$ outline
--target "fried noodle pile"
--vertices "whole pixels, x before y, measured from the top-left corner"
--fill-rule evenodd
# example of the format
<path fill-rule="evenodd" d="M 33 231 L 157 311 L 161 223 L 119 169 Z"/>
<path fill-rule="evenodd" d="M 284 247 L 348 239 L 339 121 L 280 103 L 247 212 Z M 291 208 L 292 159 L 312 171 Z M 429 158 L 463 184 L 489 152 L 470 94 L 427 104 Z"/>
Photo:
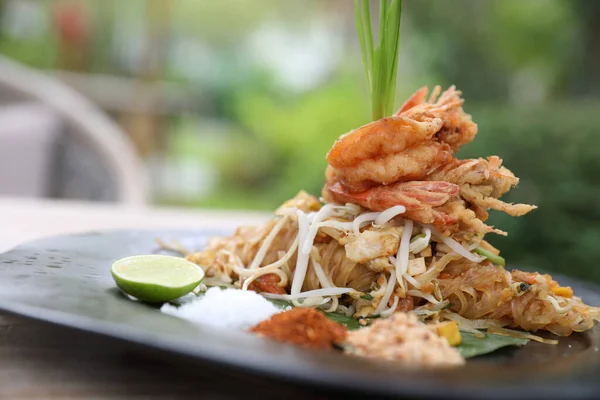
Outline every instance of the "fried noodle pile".
<path fill-rule="evenodd" d="M 264 226 L 241 226 L 231 237 L 211 239 L 205 250 L 188 255 L 188 259 L 201 266 L 209 277 L 245 290 L 255 290 L 270 298 L 288 300 L 298 307 L 318 307 L 364 319 L 375 316 L 387 317 L 398 311 L 410 311 L 422 320 L 433 321 L 454 320 L 466 331 L 488 328 L 519 328 L 529 331 L 546 330 L 561 336 L 587 330 L 600 318 L 600 309 L 585 305 L 568 287 L 562 287 L 548 275 L 505 270 L 498 250 L 484 240 L 488 233 L 507 234 L 487 224 L 488 210 L 493 209 L 519 217 L 537 208 L 532 205 L 506 203 L 499 199 L 520 181 L 497 157 L 460 160 L 452 155 L 462 146 L 472 141 L 477 133 L 477 126 L 462 108 L 461 92 L 452 87 L 443 92 L 437 86 L 428 98 L 428 88 L 419 89 L 393 116 L 370 123 L 339 137 L 327 155 L 328 166 L 321 200 L 304 192 L 283 204 Z"/>

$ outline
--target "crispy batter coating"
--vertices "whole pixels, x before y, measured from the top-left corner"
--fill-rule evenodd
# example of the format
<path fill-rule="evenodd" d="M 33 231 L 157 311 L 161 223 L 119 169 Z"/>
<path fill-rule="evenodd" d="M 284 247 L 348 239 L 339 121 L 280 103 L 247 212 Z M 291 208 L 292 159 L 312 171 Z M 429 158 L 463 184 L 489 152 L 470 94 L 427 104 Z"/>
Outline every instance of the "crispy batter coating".
<path fill-rule="evenodd" d="M 360 191 L 374 185 L 422 179 L 429 173 L 450 161 L 452 152 L 473 139 L 477 132 L 477 125 L 472 122 L 470 115 L 466 114 L 462 108 L 463 100 L 460 96 L 461 92 L 452 87 L 441 94 L 437 100 L 441 88 L 435 88 L 428 102 L 424 101 L 428 90 L 422 87 L 394 116 L 369 123 L 340 137 L 334 144 L 327 155 L 327 160 L 338 180 L 344 184 L 346 188 L 352 191 Z"/>
<path fill-rule="evenodd" d="M 499 210 L 513 216 L 521 216 L 533 210 L 536 206 L 524 204 L 512 204 L 501 201 L 499 198 L 518 184 L 519 180 L 511 171 L 502 166 L 502 160 L 496 156 L 492 156 L 485 159 L 481 158 L 462 160 L 454 159 L 448 164 L 431 174 L 427 179 L 450 182 L 459 186 L 461 199 L 456 199 L 443 206 L 438 210 L 445 212 L 476 232 L 483 234 L 490 232 L 506 235 L 506 233 L 484 224 L 488 216 L 487 209 Z"/>
<path fill-rule="evenodd" d="M 458 185 L 441 181 L 412 181 L 414 182 L 397 183 L 387 186 L 377 186 L 358 193 L 353 193 L 348 190 L 339 182 L 324 185 L 323 196 L 326 201 L 342 203 L 349 202 L 354 203 L 375 211 L 382 211 L 396 205 L 404 205 L 407 210 L 404 215 L 418 222 L 429 224 L 448 225 L 456 222 L 456 219 L 447 214 L 433 209 L 446 203 L 454 196 L 458 195 Z"/>
<path fill-rule="evenodd" d="M 397 182 L 402 182 L 425 179 L 432 171 L 452 160 L 452 153 L 450 147 L 446 144 L 434 141 L 427 141 L 409 148 L 404 151 L 376 158 L 365 159 L 355 166 L 347 168 L 341 168 L 333 169 L 336 179 L 351 191 L 358 192 L 380 184 L 385 185 Z"/>

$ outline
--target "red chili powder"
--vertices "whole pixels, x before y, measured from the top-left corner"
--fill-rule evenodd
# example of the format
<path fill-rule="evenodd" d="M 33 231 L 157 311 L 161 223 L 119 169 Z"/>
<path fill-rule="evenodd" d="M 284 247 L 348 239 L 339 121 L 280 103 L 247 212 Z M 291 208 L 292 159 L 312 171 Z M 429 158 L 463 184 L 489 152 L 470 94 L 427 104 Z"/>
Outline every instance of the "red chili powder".
<path fill-rule="evenodd" d="M 273 315 L 270 319 L 261 322 L 257 325 L 250 329 L 250 332 L 278 341 L 290 343 L 308 348 L 321 349 L 332 349 L 334 344 L 343 342 L 346 338 L 347 332 L 344 326 L 328 319 L 324 314 L 312 308 L 294 308 L 294 309 Z"/>

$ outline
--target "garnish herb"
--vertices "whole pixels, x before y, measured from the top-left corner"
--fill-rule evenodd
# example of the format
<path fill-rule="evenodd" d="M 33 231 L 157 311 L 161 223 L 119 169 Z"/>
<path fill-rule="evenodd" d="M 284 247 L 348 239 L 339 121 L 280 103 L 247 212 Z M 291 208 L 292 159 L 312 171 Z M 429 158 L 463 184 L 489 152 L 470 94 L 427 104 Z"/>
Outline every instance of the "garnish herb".
<path fill-rule="evenodd" d="M 369 294 L 364 294 L 366 295 L 361 296 L 361 299 L 367 300 L 368 301 L 373 300 L 373 296 Z"/>
<path fill-rule="evenodd" d="M 334 312 L 329 312 L 321 311 L 327 318 L 333 321 L 341 324 L 345 326 L 349 330 L 355 330 L 361 327 L 359 321 L 351 316 L 347 316 L 343 314 Z"/>
<path fill-rule="evenodd" d="M 483 338 L 478 338 L 470 332 L 461 331 L 462 341 L 456 348 L 463 357 L 467 358 L 487 354 L 504 347 L 519 346 L 525 345 L 529 340 L 518 338 L 487 333 L 485 333 Z"/>
<path fill-rule="evenodd" d="M 519 290 L 522 292 L 523 292 L 527 291 L 530 287 L 531 285 L 524 282 L 521 282 L 519 286 Z"/>
<path fill-rule="evenodd" d="M 376 47 L 372 32 L 369 0 L 355 0 L 356 23 L 364 67 L 371 103 L 373 121 L 389 116 L 393 113 L 398 61 L 402 0 L 380 0 L 379 27 Z"/>
<path fill-rule="evenodd" d="M 503 257 L 496 255 L 481 247 L 479 247 L 474 250 L 475 254 L 476 253 L 487 258 L 495 264 L 504 267 L 505 265 L 505 260 Z"/>
<path fill-rule="evenodd" d="M 426 236 L 426 234 L 422 233 L 417 235 L 416 235 L 411 239 L 410 243 L 414 243 L 415 241 L 419 239 L 427 237 Z"/>

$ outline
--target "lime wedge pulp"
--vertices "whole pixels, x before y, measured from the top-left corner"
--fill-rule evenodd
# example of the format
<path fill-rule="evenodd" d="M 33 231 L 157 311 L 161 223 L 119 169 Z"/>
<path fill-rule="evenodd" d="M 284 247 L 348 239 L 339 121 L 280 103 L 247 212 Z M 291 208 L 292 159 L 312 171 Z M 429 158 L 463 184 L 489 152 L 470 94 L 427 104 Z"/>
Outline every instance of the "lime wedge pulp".
<path fill-rule="evenodd" d="M 199 285 L 204 276 L 203 270 L 195 264 L 183 258 L 163 255 L 137 255 L 124 258 L 114 262 L 111 268 L 111 273 L 118 287 L 126 293 L 142 301 L 154 303 L 166 302 L 180 297 L 190 292 Z"/>

